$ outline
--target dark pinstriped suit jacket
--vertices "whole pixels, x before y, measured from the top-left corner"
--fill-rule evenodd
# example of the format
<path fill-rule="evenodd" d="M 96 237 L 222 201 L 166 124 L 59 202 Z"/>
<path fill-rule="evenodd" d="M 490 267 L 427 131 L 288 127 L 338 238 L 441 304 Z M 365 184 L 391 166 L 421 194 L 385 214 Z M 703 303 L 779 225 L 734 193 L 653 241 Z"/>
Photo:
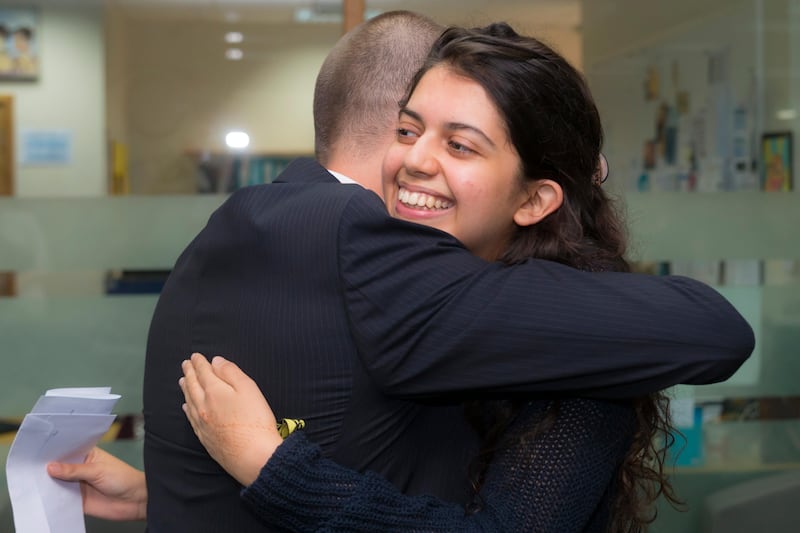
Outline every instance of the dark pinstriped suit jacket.
<path fill-rule="evenodd" d="M 180 256 L 159 300 L 149 334 L 144 385 L 145 459 L 149 495 L 148 527 L 151 532 L 206 531 L 264 531 L 239 501 L 239 488 L 203 450 L 181 411 L 180 362 L 194 351 L 228 356 L 261 385 L 278 417 L 305 418 L 308 434 L 331 457 L 350 467 L 375 470 L 409 493 L 425 492 L 456 501 L 465 499 L 464 468 L 476 445 L 456 402 L 465 390 L 489 393 L 571 391 L 608 397 L 637 395 L 677 383 L 705 383 L 728 378 L 750 354 L 753 344 L 752 330 L 736 311 L 712 289 L 687 278 L 581 272 L 550 262 L 534 261 L 515 267 L 489 264 L 469 254 L 455 239 L 439 231 L 390 219 L 377 196 L 357 185 L 341 185 L 313 160 L 297 160 L 284 172 L 280 183 L 246 188 L 233 194 Z"/>

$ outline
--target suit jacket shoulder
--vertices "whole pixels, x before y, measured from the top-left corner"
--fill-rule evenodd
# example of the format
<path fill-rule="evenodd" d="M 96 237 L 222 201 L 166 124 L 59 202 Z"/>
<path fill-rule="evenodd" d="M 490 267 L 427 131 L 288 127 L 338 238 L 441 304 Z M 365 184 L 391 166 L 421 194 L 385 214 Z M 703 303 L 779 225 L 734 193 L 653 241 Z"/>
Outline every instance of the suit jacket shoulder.
<path fill-rule="evenodd" d="M 329 173 L 326 169 L 315 160 L 310 158 L 298 158 L 291 162 L 273 183 L 339 183 L 334 176 Z"/>

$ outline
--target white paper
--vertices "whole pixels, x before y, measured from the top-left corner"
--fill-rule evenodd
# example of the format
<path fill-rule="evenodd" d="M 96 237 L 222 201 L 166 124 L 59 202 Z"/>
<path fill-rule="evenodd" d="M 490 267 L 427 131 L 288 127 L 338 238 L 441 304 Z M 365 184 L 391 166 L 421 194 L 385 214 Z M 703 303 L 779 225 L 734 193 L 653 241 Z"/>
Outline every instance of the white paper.
<path fill-rule="evenodd" d="M 82 462 L 88 452 L 107 431 L 117 415 L 109 414 L 120 396 L 110 393 L 110 387 L 53 389 L 41 396 L 30 413 L 25 416 L 10 449 L 6 465 L 8 488 L 14 516 L 16 533 L 85 533 L 85 527 L 79 483 L 55 480 L 47 474 L 46 466 L 50 461 Z"/>

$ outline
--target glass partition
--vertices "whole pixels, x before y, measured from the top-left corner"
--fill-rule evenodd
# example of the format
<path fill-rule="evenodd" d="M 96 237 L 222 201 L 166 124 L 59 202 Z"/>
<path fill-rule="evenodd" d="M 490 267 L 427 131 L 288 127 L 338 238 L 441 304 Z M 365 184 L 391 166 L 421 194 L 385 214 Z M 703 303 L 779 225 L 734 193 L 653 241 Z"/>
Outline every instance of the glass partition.
<path fill-rule="evenodd" d="M 800 238 L 794 229 L 800 220 L 796 154 L 798 117 L 800 2 L 793 0 L 747 0 L 695 2 L 644 3 L 625 0 L 620 2 L 583 2 L 585 72 L 597 100 L 606 131 L 604 150 L 612 170 L 607 185 L 624 199 L 631 231 L 632 254 L 643 271 L 689 275 L 713 285 L 739 309 L 756 332 L 756 347 L 752 356 L 729 381 L 705 386 L 673 388 L 673 421 L 681 433 L 675 446 L 673 483 L 688 507 L 682 513 L 663 503 L 651 532 L 706 532 L 708 495 L 748 480 L 800 469 L 800 259 Z M 773 186 L 778 174 L 783 185 Z"/>
<path fill-rule="evenodd" d="M 15 277 L 15 297 L 0 298 L 0 347 L 8 365 L 0 389 L 0 418 L 12 419 L 23 415 L 41 393 L 50 388 L 70 386 L 93 386 L 110 385 L 123 396 L 118 405 L 119 413 L 137 413 L 141 411 L 141 382 L 146 334 L 159 289 L 134 274 L 166 272 L 224 198 L 220 195 L 197 196 L 115 197 L 61 199 L 0 199 L 0 271 L 10 272 Z"/>

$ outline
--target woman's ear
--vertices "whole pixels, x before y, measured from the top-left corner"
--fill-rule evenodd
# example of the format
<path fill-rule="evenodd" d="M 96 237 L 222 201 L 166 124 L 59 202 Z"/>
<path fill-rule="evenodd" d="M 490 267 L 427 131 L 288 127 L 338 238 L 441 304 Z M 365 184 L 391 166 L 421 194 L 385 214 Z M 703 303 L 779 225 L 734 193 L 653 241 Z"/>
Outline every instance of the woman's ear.
<path fill-rule="evenodd" d="M 548 179 L 540 179 L 527 184 L 527 196 L 525 201 L 520 207 L 514 215 L 514 222 L 520 226 L 529 226 L 539 222 L 559 208 L 563 202 L 563 191 L 560 185 L 555 181 Z"/>

